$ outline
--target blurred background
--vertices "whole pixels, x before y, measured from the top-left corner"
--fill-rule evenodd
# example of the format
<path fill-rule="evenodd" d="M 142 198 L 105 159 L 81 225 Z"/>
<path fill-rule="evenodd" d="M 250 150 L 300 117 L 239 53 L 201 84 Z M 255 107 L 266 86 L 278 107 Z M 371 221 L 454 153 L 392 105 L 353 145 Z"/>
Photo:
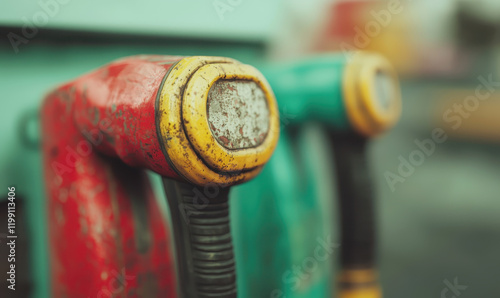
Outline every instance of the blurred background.
<path fill-rule="evenodd" d="M 57 85 L 123 56 L 138 54 L 197 55 L 227 56 L 258 67 L 273 62 L 290 61 L 324 52 L 366 50 L 382 53 L 391 61 L 400 74 L 404 112 L 396 127 L 370 144 L 371 171 L 376 184 L 380 237 L 378 247 L 382 283 L 386 297 L 453 297 L 440 294 L 455 280 L 468 287 L 456 297 L 497 297 L 500 293 L 500 90 L 500 2 L 493 0 L 346 1 L 318 0 L 166 0 L 162 1 L 98 0 L 3 0 L 0 7 L 0 109 L 2 113 L 0 135 L 0 188 L 4 194 L 0 202 L 6 206 L 6 188 L 15 184 L 19 203 L 18 216 L 24 220 L 19 226 L 17 294 L 24 298 L 33 293 L 47 293 L 47 248 L 42 244 L 47 237 L 37 113 L 44 94 Z M 419 144 L 433 137 L 436 129 L 444 131 L 447 139 L 426 152 Z M 0 215 L 0 242 L 5 242 L 6 213 Z M 0 245 L 0 268 L 6 268 L 7 246 Z M 425 152 L 423 162 L 411 163 L 416 151 Z M 0 294 L 7 288 L 3 277 L 0 281 Z M 410 163 L 406 170 L 401 164 Z"/>

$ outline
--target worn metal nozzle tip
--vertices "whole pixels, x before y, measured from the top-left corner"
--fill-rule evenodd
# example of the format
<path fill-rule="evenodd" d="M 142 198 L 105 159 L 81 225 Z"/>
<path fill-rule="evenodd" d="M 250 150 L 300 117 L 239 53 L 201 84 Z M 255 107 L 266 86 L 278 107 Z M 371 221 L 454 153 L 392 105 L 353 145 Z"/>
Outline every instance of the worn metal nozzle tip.
<path fill-rule="evenodd" d="M 216 140 L 224 147 L 228 149 L 243 149 L 255 147 L 261 145 L 268 134 L 269 128 L 269 120 L 270 114 L 265 93 L 255 82 L 242 80 L 218 80 L 211 88 L 208 94 L 207 103 L 207 112 L 209 126 L 212 133 Z"/>

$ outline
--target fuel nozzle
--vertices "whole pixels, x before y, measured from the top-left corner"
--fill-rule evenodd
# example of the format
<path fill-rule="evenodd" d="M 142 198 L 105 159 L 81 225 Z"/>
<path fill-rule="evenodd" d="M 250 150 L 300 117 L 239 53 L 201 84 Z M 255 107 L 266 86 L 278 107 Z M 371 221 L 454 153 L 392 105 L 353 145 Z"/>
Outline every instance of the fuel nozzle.
<path fill-rule="evenodd" d="M 229 187 L 255 177 L 270 157 L 276 145 L 279 133 L 279 118 L 274 96 L 266 80 L 256 69 L 232 59 L 220 57 L 189 57 L 150 55 L 141 55 L 120 59 L 54 89 L 45 99 L 42 112 L 42 127 L 44 138 L 44 166 L 48 193 L 53 263 L 53 297 L 93 295 L 109 283 L 107 277 L 113 272 L 136 272 L 137 282 L 127 284 L 122 291 L 124 296 L 141 291 L 142 287 L 154 288 L 158 295 L 172 296 L 171 275 L 166 276 L 170 264 L 168 239 L 158 206 L 147 179 L 140 169 L 150 170 L 162 176 L 170 208 L 178 273 L 179 297 L 235 297 L 236 293 L 233 251 L 228 216 L 228 199 Z M 83 255 L 89 259 L 79 267 L 72 264 Z"/>
<path fill-rule="evenodd" d="M 297 62 L 285 63 L 262 69 L 275 93 L 281 110 L 290 117 L 286 119 L 292 123 L 300 123 L 313 120 L 326 124 L 332 130 L 339 132 L 351 132 L 368 137 L 375 136 L 391 128 L 399 119 L 401 107 L 400 89 L 396 72 L 387 60 L 380 55 L 361 51 L 354 53 L 347 53 L 325 54 L 309 58 L 305 58 Z"/>
<path fill-rule="evenodd" d="M 275 93 L 281 110 L 290 117 L 286 118 L 291 126 L 297 127 L 306 122 L 316 122 L 321 124 L 326 130 L 333 148 L 340 212 L 341 238 L 341 248 L 340 257 L 341 271 L 338 278 L 339 297 L 382 297 L 377 278 L 375 258 L 375 247 L 376 233 L 374 192 L 368 166 L 366 148 L 369 140 L 392 128 L 400 117 L 401 107 L 400 88 L 396 72 L 386 59 L 376 54 L 359 51 L 354 53 L 342 53 L 323 55 L 262 69 Z"/>
<path fill-rule="evenodd" d="M 165 152 L 181 176 L 186 177 L 186 182 L 180 182 L 165 178 L 164 185 L 171 212 L 178 264 L 180 297 L 237 297 L 236 271 L 232 239 L 230 230 L 228 197 L 230 186 L 249 180 L 257 174 L 270 157 L 277 143 L 279 128 L 278 114 L 273 93 L 262 75 L 251 66 L 233 63 L 213 63 L 203 65 L 200 59 L 189 59 L 179 62 L 166 79 L 160 96 L 158 122 Z M 173 114 L 164 112 L 177 105 Z M 178 101 L 181 93 L 182 103 Z"/>

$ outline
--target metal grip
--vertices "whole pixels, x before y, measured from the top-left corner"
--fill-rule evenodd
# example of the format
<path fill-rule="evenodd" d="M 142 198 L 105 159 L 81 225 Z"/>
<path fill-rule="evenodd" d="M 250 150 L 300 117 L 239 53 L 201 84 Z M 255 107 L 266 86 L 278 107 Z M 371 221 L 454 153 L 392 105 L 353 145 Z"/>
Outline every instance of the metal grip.
<path fill-rule="evenodd" d="M 230 231 L 228 198 L 229 188 L 219 189 L 218 194 L 214 197 L 207 198 L 203 187 L 201 187 L 164 178 L 163 182 L 171 212 L 173 235 L 174 235 L 179 287 L 179 296 L 187 298 L 229 297 L 237 297 L 236 282 L 236 272 L 232 239 Z"/>

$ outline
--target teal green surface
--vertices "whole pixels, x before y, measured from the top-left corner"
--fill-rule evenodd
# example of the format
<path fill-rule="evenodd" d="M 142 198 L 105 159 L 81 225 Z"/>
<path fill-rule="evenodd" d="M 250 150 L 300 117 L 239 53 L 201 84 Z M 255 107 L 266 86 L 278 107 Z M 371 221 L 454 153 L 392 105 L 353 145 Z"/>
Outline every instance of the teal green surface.
<path fill-rule="evenodd" d="M 100 32 L 132 34 L 142 35 L 146 34 L 160 37 L 207 38 L 221 40 L 257 41 L 262 42 L 271 38 L 276 31 L 270 28 L 277 28 L 286 13 L 285 5 L 287 1 L 281 0 L 254 0 L 250 1 L 236 0 L 165 0 L 161 1 L 155 0 L 130 1 L 112 0 L 103 1 L 97 0 L 76 1 L 66 0 L 43 0 L 39 1 L 23 0 L 3 0 L 0 12 L 0 24 L 6 24 L 20 27 L 26 24 L 41 23 L 33 18 L 47 11 L 50 17 L 48 22 L 40 27 L 44 27 L 52 29 L 67 29 Z M 320 0 L 316 0 L 308 3 L 308 5 L 318 4 Z M 22 43 L 21 50 L 26 46 Z"/>
<path fill-rule="evenodd" d="M 319 56 L 300 60 L 292 63 L 270 66 L 261 68 L 261 70 L 271 86 L 276 96 L 282 114 L 291 115 L 290 119 L 285 119 L 291 122 L 295 121 L 299 123 L 306 121 L 316 120 L 328 124 L 337 129 L 342 130 L 349 129 L 350 125 L 347 116 L 343 100 L 343 91 L 342 87 L 344 70 L 348 59 L 342 54 L 332 54 L 326 55 L 324 54 Z"/>
<path fill-rule="evenodd" d="M 293 140 L 285 131 L 281 136 L 275 153 L 258 178 L 234 188 L 231 194 L 232 224 L 237 261 L 238 289 L 241 297 L 320 297 L 328 291 L 331 265 L 331 254 L 326 254 L 326 260 L 314 260 L 315 249 L 320 246 L 318 239 L 324 239 L 332 236 L 329 218 L 325 213 L 329 213 L 329 201 L 318 199 L 322 187 L 317 188 L 315 184 L 320 175 L 318 163 L 310 160 L 320 156 L 316 142 L 312 141 L 302 144 L 315 146 L 315 154 L 311 155 L 311 148 L 298 147 L 294 151 Z M 296 141 L 302 141 L 310 135 L 302 134 Z"/>
<path fill-rule="evenodd" d="M 232 223 L 237 260 L 238 286 L 242 297 L 327 297 L 333 290 L 331 281 L 333 280 L 332 270 L 335 260 L 337 244 L 332 251 L 326 251 L 320 243 L 329 242 L 337 243 L 337 232 L 333 229 L 335 220 L 332 187 L 323 181 L 334 181 L 331 156 L 325 135 L 320 126 L 304 124 L 297 134 L 291 136 L 287 130 L 283 131 L 274 155 L 257 178 L 249 182 L 233 188 L 231 195 Z M 320 250 L 320 259 L 316 256 Z"/>
<path fill-rule="evenodd" d="M 233 220 L 236 250 L 238 259 L 238 284 L 243 297 L 327 297 L 334 290 L 332 283 L 333 277 L 332 270 L 335 259 L 336 251 L 329 252 L 326 260 L 315 259 L 315 251 L 321 247 L 320 242 L 328 238 L 335 239 L 333 197 L 332 186 L 333 182 L 331 150 L 322 129 L 324 125 L 337 130 L 349 130 L 350 126 L 344 105 L 342 85 L 344 69 L 347 61 L 343 54 L 313 57 L 289 64 L 261 67 L 262 71 L 275 93 L 282 116 L 282 129 L 279 143 L 273 156 L 260 175 L 253 180 L 234 189 L 232 193 L 232 205 L 239 217 L 234 216 Z M 312 125 L 316 122 L 322 125 Z"/>
<path fill-rule="evenodd" d="M 296 182 L 298 178 L 296 164 L 292 162 L 293 157 L 287 136 L 283 134 L 280 139 L 275 154 L 265 167 L 258 178 L 231 190 L 231 223 L 233 231 L 237 265 L 238 290 L 242 297 L 268 297 L 271 293 L 285 290 L 281 284 L 281 278 L 290 263 L 291 253 L 290 247 L 292 240 L 287 224 L 293 222 L 293 216 L 297 213 L 296 206 L 298 190 Z"/>

